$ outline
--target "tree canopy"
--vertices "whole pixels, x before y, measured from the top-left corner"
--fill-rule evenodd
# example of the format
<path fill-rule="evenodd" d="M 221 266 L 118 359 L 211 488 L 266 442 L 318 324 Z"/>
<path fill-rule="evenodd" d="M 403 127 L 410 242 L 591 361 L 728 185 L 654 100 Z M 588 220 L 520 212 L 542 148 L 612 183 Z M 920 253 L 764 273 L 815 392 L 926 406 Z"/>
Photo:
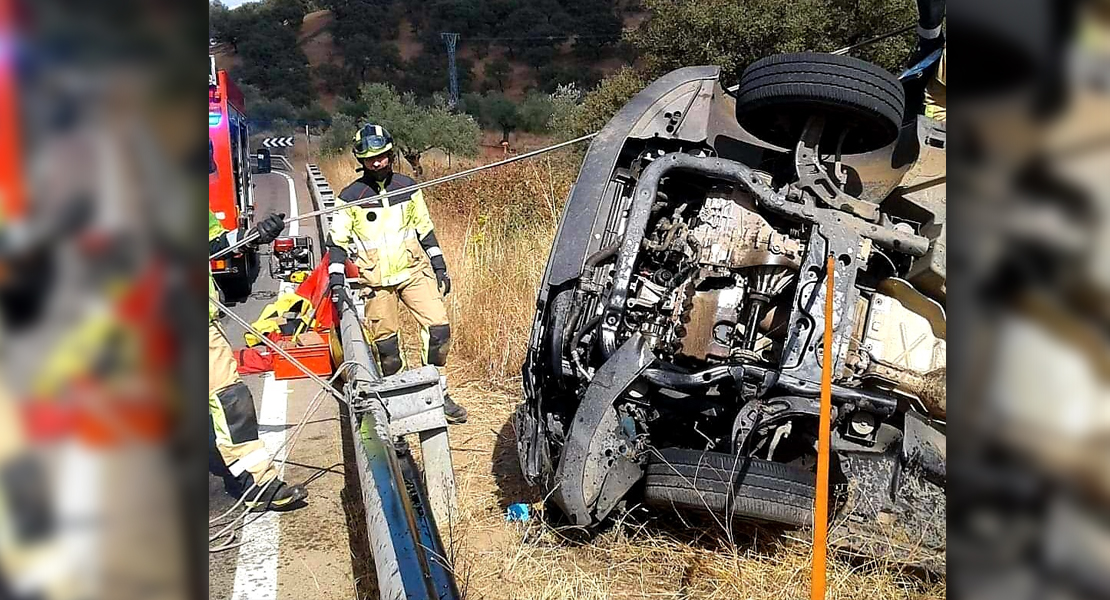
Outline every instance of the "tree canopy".
<path fill-rule="evenodd" d="M 640 51 L 647 74 L 655 77 L 678 67 L 709 64 L 722 66 L 722 80 L 735 83 L 746 65 L 770 54 L 803 51 L 831 51 L 916 22 L 916 9 L 913 0 L 747 0 L 743 3 L 732 0 L 643 0 L 651 15 L 639 28 L 628 35 L 629 41 Z M 912 33 L 907 37 L 884 41 L 854 54 L 890 69 L 897 69 L 912 49 Z"/>
<path fill-rule="evenodd" d="M 218 1 L 210 2 L 210 28 L 216 40 L 232 45 L 240 62 L 232 75 L 237 83 L 255 86 L 265 98 L 286 100 L 296 107 L 305 107 L 313 102 L 315 95 L 312 89 L 307 58 L 297 42 L 299 30 L 306 8 L 302 0 L 268 0 L 263 3 L 248 3 L 231 10 Z"/>
<path fill-rule="evenodd" d="M 430 105 L 421 105 L 414 94 L 400 94 L 391 84 L 376 83 L 363 86 L 358 102 L 345 105 L 346 110 L 362 110 L 356 119 L 345 115 L 334 120 L 332 129 L 350 127 L 348 132 L 338 131 L 328 139 L 345 141 L 347 151 L 356 127 L 363 123 L 370 122 L 384 126 L 393 135 L 395 148 L 413 167 L 419 176 L 422 172 L 420 161 L 421 155 L 432 149 L 439 149 L 455 154 L 470 156 L 476 155 L 481 132 L 478 125 L 471 116 L 450 111 L 442 98 L 438 98 Z"/>

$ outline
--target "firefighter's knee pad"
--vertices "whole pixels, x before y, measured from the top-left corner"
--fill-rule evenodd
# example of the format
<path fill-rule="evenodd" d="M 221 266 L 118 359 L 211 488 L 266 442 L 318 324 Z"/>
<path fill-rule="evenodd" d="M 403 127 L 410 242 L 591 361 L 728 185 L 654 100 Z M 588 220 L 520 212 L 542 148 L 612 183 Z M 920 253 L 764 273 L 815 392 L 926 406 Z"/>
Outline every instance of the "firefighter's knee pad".
<path fill-rule="evenodd" d="M 378 354 L 383 376 L 387 376 L 392 375 L 400 371 L 403 365 L 398 335 L 393 335 L 375 342 L 374 343 Z"/>
<path fill-rule="evenodd" d="M 239 381 L 217 392 L 216 396 L 222 409 L 222 417 L 231 442 L 236 444 L 258 440 L 258 423 L 250 390 L 244 382 Z M 214 420 L 220 417 L 213 415 Z"/>
<path fill-rule="evenodd" d="M 427 362 L 432 365 L 442 367 L 446 365 L 447 357 L 450 346 L 451 337 L 450 326 L 448 323 L 441 325 L 433 325 L 428 328 L 428 351 Z"/>

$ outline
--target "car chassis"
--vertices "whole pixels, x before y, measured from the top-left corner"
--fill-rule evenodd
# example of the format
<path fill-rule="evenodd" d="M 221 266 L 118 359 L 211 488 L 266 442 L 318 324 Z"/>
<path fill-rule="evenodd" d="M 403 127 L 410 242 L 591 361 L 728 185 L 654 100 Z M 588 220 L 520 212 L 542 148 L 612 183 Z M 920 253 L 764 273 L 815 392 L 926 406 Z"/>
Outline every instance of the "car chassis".
<path fill-rule="evenodd" d="M 637 497 L 646 503 L 803 527 L 812 524 L 813 472 L 825 319 L 833 324 L 833 537 L 843 549 L 943 569 L 945 537 L 945 424 L 932 407 L 943 400 L 943 369 L 924 373 L 866 340 L 884 305 L 897 304 L 927 326 L 923 336 L 940 348 L 944 339 L 944 180 L 915 178 L 915 165 L 943 155 L 944 131 L 936 122 L 912 114 L 901 120 L 892 139 L 851 133 L 854 115 L 818 102 L 808 111 L 781 102 L 763 106 L 753 124 L 754 104 L 741 102 L 721 86 L 717 67 L 688 67 L 664 75 L 630 100 L 594 139 L 570 196 L 543 276 L 523 377 L 525 398 L 514 418 L 522 471 L 574 525 L 592 529 Z M 825 264 L 835 258 L 833 315 L 825 315 Z M 795 54 L 793 60 L 836 74 L 840 64 Z"/>

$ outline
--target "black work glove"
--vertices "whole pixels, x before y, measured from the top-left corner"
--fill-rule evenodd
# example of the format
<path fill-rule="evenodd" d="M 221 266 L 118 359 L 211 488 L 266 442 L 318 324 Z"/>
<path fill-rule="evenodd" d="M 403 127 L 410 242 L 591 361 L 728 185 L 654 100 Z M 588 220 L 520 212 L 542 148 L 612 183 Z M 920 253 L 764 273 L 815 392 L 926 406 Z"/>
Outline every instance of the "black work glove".
<path fill-rule="evenodd" d="M 258 232 L 257 244 L 267 244 L 272 242 L 279 237 L 285 226 L 285 213 L 278 213 L 267 216 L 254 227 L 254 231 Z"/>
<path fill-rule="evenodd" d="M 344 302 L 348 302 L 349 300 L 345 283 L 345 275 L 342 273 L 329 273 L 329 289 L 332 302 L 338 308 Z"/>
<path fill-rule="evenodd" d="M 333 294 L 338 288 L 343 288 L 345 283 L 345 275 L 342 273 L 330 273 L 328 285 L 329 285 L 329 289 Z"/>
<path fill-rule="evenodd" d="M 451 290 L 451 281 L 447 273 L 446 269 L 435 269 L 434 271 L 439 289 L 444 297 L 445 296 L 449 295 Z"/>

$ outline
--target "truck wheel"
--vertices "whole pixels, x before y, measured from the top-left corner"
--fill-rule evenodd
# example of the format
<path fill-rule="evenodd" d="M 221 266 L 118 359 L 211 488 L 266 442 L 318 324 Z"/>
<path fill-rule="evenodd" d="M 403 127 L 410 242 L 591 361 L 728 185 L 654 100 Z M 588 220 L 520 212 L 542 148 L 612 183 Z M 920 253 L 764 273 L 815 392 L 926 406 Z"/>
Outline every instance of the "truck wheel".
<path fill-rule="evenodd" d="M 56 286 L 57 261 L 54 253 L 48 250 L 40 250 L 31 255 L 17 258 L 9 262 L 5 267 L 12 272 L 11 281 L 0 290 L 0 318 L 6 327 L 16 330 L 33 325 L 45 312 L 50 294 Z"/>
<path fill-rule="evenodd" d="M 648 462 L 644 482 L 644 501 L 648 505 L 724 515 L 731 511 L 732 516 L 780 523 L 795 526 L 808 526 L 812 524 L 812 513 L 815 494 L 814 475 L 808 471 L 787 465 L 754 458 L 740 458 L 727 454 L 675 448 L 666 448 L 652 455 Z"/>
<path fill-rule="evenodd" d="M 886 146 L 897 138 L 905 107 L 905 95 L 901 82 L 892 74 L 878 66 L 856 58 L 822 53 L 803 52 L 770 56 L 750 64 L 742 74 L 737 92 L 736 113 L 739 124 L 760 139 L 785 148 L 794 148 L 810 115 L 825 115 L 826 124 L 821 146 L 827 153 L 834 150 L 841 134 L 847 130 L 842 152 L 849 154 L 869 152 Z"/>
<path fill-rule="evenodd" d="M 250 297 L 252 289 L 251 282 L 248 276 L 241 273 L 234 277 L 225 277 L 218 280 L 217 284 L 224 296 L 225 302 L 230 303 L 237 303 L 246 301 Z"/>

